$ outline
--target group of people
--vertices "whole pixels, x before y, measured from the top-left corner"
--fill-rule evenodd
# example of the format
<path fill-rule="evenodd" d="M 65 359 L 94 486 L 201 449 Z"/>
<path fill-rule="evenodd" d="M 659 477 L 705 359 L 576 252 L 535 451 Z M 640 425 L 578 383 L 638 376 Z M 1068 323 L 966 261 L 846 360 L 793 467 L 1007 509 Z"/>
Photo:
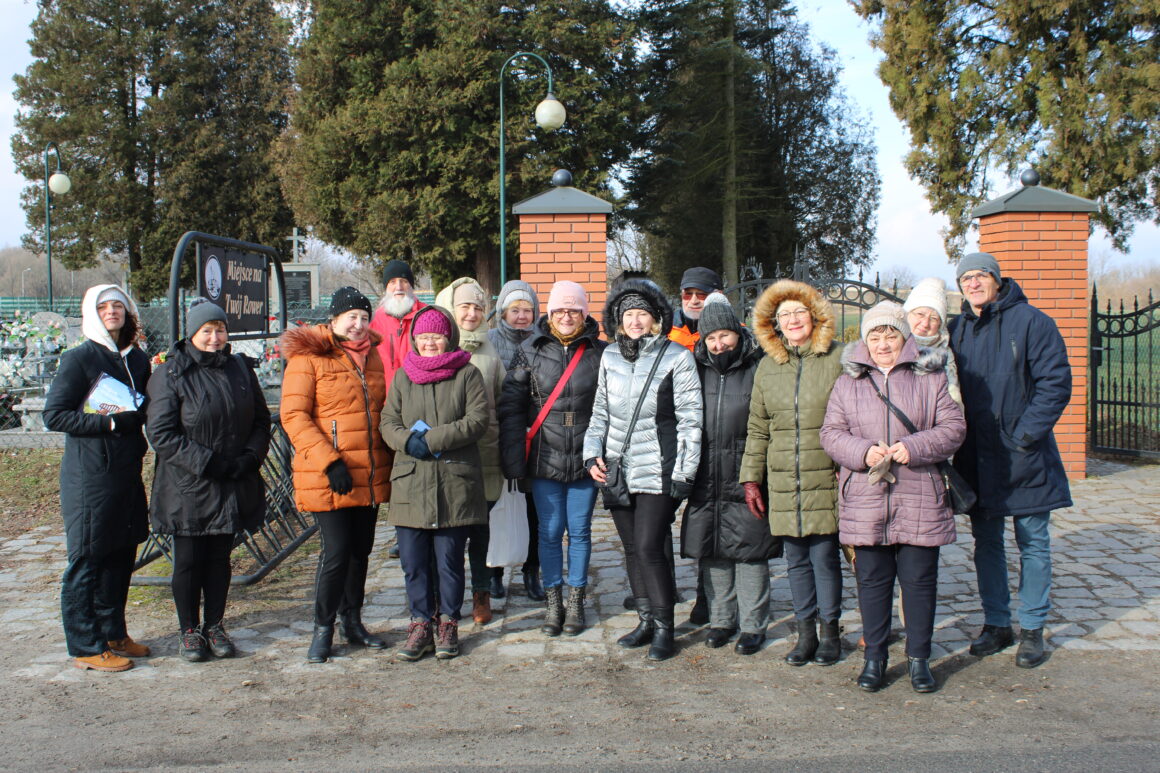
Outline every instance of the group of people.
<path fill-rule="evenodd" d="M 842 346 L 830 303 L 810 284 L 776 281 L 759 298 L 749 327 L 737 318 L 714 271 L 693 267 L 681 280 L 681 309 L 674 312 L 660 287 L 645 277 L 614 282 L 598 325 L 581 284 L 556 281 L 542 310 L 533 287 L 517 279 L 503 285 L 489 330 L 487 294 L 473 278 L 454 280 L 429 307 L 417 299 L 411 267 L 396 259 L 387 264 L 378 308 L 353 287 L 333 293 L 328 323 L 285 331 L 281 419 L 294 447 L 293 478 L 297 506 L 317 518 L 321 536 L 309 662 L 327 661 L 337 626 L 348 643 L 382 650 L 387 642 L 364 627 L 361 614 L 379 504 L 390 505 L 411 619 L 398 659 L 454 658 L 469 569 L 474 622 L 491 620 L 490 599 L 504 595 L 503 570 L 488 567 L 488 513 L 509 485 L 525 493 L 531 536 L 523 577 L 527 596 L 544 602 L 543 634 L 574 636 L 585 630 L 592 515 L 601 492 L 623 546 L 637 625 L 617 641 L 660 662 L 674 655 L 676 590 L 671 530 L 682 501 L 681 554 L 697 560 L 699 623 L 708 623 L 705 645 L 751 655 L 762 648 L 769 622 L 769 560 L 785 554 L 797 633 L 788 664 L 832 665 L 841 658 L 842 553 L 853 563 L 866 659 L 856 684 L 870 692 L 884 687 L 896 579 L 911 683 L 919 693 L 938 689 L 929 665 L 937 595 L 939 548 L 957 538 L 947 460 L 978 496 L 969 513 L 985 624 L 970 653 L 989 656 L 1014 643 L 1003 536 L 1005 518 L 1012 517 L 1021 554 L 1019 667 L 1033 667 L 1044 661 L 1043 627 L 1050 607 L 1049 511 L 1071 503 L 1052 428 L 1070 397 L 1070 370 L 1060 333 L 985 252 L 959 262 L 962 313 L 948 324 L 945 283 L 923 279 L 902 304 L 883 302 L 863 313 L 858 341 Z M 222 623 L 236 535 L 259 524 L 264 507 L 259 470 L 269 444 L 269 412 L 247 360 L 230 352 L 225 314 L 209 301 L 195 302 L 188 311 L 188 332 L 153 373 L 136 343 L 133 301 L 116 286 L 97 286 L 85 294 L 84 344 L 65 353 L 44 414 L 48 427 L 68 433 L 61 488 L 69 551 L 61 604 L 70 653 L 79 667 L 121 671 L 149 651 L 125 630 L 124 601 L 135 553 L 150 517 L 155 532 L 173 535 L 173 592 L 185 658 L 229 657 L 235 650 Z M 107 415 L 81 411 L 87 392 L 103 372 L 142 397 L 137 407 Z M 147 510 L 141 478 L 142 425 L 158 456 L 153 495 Z"/>

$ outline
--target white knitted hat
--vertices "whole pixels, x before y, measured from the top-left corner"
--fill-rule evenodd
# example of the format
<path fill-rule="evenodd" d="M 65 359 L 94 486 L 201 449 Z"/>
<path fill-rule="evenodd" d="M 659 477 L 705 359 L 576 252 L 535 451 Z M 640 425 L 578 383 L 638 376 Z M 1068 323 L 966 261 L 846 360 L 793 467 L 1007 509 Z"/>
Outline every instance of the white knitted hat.
<path fill-rule="evenodd" d="M 908 313 L 917 308 L 924 307 L 931 308 L 939 315 L 942 325 L 946 324 L 947 309 L 946 290 L 946 284 L 943 279 L 935 277 L 930 277 L 920 280 L 912 289 L 903 306 L 904 310 Z"/>

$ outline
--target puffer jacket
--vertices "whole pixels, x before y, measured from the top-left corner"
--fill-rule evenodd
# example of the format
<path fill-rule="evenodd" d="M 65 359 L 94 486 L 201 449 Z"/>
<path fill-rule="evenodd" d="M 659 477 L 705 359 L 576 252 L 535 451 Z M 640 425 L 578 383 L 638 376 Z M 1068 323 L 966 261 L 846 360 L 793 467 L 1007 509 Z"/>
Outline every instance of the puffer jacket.
<path fill-rule="evenodd" d="M 142 476 L 142 461 L 148 447 L 141 429 L 130 432 L 110 429 L 110 417 L 81 410 L 96 380 L 105 373 L 146 396 L 150 372 L 149 357 L 134 344 L 119 350 L 97 315 L 96 300 L 102 291 L 114 285 L 98 285 L 87 290 L 82 303 L 82 330 L 86 340 L 62 353 L 57 374 L 46 397 L 43 417 L 47 430 L 66 433 L 65 449 L 60 468 L 60 498 L 69 560 L 100 556 L 141 543 L 148 536 L 148 512 Z M 130 298 L 128 313 L 137 316 L 136 306 Z M 138 410 L 147 411 L 148 399 Z"/>
<path fill-rule="evenodd" d="M 497 414 L 497 404 L 506 373 L 505 365 L 489 340 L 487 332 L 482 326 L 473 331 L 458 328 L 458 346 L 471 354 L 471 364 L 479 370 L 483 378 L 488 407 L 488 427 L 479 445 L 487 502 L 497 502 L 503 490 L 504 478 L 500 468 L 499 429 Z M 483 289 L 473 278 L 459 278 L 437 294 L 435 304 L 454 313 L 452 303 L 455 289 L 466 284 L 474 285 L 482 295 Z"/>
<path fill-rule="evenodd" d="M 761 361 L 755 376 L 744 457 L 739 477 L 742 482 L 764 482 L 768 490 L 767 519 L 772 535 L 802 537 L 838 532 L 835 465 L 823 449 L 818 434 L 822 425 L 831 388 L 841 372 L 841 344 L 834 342 L 834 316 L 832 306 L 811 285 L 784 279 L 765 289 L 754 309 L 755 335 L 768 356 Z M 775 313 L 780 303 L 795 299 L 810 309 L 814 325 L 809 341 L 801 347 L 789 347 L 776 327 Z"/>
<path fill-rule="evenodd" d="M 652 281 L 631 279 L 618 285 L 608 298 L 604 313 L 605 332 L 616 330 L 615 308 L 625 293 L 633 292 L 645 296 L 653 306 L 662 310 L 661 333 L 643 338 L 635 363 L 625 360 L 617 344 L 608 346 L 602 354 L 591 421 L 585 434 L 583 455 L 585 460 L 601 456 L 607 461 L 622 459 L 622 471 L 630 493 L 669 494 L 672 478 L 690 481 L 695 478 L 700 459 L 702 404 L 700 382 L 692 352 L 666 338 L 671 328 L 671 308 L 658 287 Z M 631 438 L 626 437 L 629 422 L 642 392 L 646 394 Z M 658 356 L 661 360 L 650 383 L 645 381 Z"/>
<path fill-rule="evenodd" d="M 239 479 L 217 479 L 206 476 L 205 469 L 215 452 L 231 459 L 247 453 L 260 465 L 267 455 L 270 439 L 270 412 L 253 370 L 243 357 L 230 354 L 229 347 L 219 353 L 200 352 L 185 339 L 178 341 L 150 380 L 147 435 L 158 457 L 149 508 L 154 533 L 193 536 L 229 534 L 260 528 L 265 514 L 264 487 L 258 468 Z"/>
<path fill-rule="evenodd" d="M 329 326 L 321 325 L 285 330 L 280 340 L 281 351 L 287 360 L 283 381 L 280 411 L 282 424 L 295 450 L 292 465 L 297 508 L 306 512 L 327 512 L 348 507 L 375 506 L 388 500 L 391 456 L 378 430 L 386 390 L 382 362 L 374 345 L 369 349 L 364 370 L 360 370 L 335 338 Z M 347 465 L 355 486 L 348 494 L 340 495 L 331 490 L 325 468 L 340 459 Z M 378 344 L 378 335 L 371 330 L 372 344 Z"/>
<path fill-rule="evenodd" d="M 548 319 L 545 314 L 536 323 L 532 337 L 525 341 L 504 383 L 499 406 L 501 460 L 504 476 L 514 479 L 533 477 L 568 483 L 583 479 L 590 474 L 584 467 L 583 443 L 595 400 L 601 356 L 608 343 L 599 339 L 599 327 L 592 317 L 587 317 L 582 335 L 565 348 L 550 331 Z M 539 430 L 533 438 L 529 455 L 525 457 L 526 435 L 575 353 L 581 341 L 587 342 L 584 353 Z"/>
<path fill-rule="evenodd" d="M 507 298 L 513 291 L 521 290 L 531 295 L 534 319 L 540 317 L 538 297 L 533 287 L 527 282 L 520 280 L 509 280 L 502 287 L 497 297 L 496 304 L 497 313 L 495 319 L 495 327 L 487 332 L 487 336 L 503 363 L 505 368 L 510 370 L 517 353 L 524 342 L 533 335 L 534 325 L 527 329 L 516 329 L 506 322 L 498 310 L 505 308 Z"/>
<path fill-rule="evenodd" d="M 932 548 L 954 542 L 956 537 L 954 516 L 937 463 L 947 460 L 961 445 L 967 429 L 961 410 L 948 393 L 944 354 L 930 350 L 921 355 L 914 339 L 909 337 L 888 376 L 873 365 L 868 349 L 862 341 L 850 347 L 843 357 L 844 372 L 832 390 L 820 438 L 827 453 L 840 464 L 840 541 L 847 545 L 858 546 L 902 544 Z M 897 481 L 870 484 L 865 457 L 871 447 L 880 442 L 888 446 L 900 440 L 906 447 L 911 459 L 906 466 L 895 462 L 890 468 Z M 873 385 L 909 418 L 919 431 L 911 435 L 876 392 Z"/>
<path fill-rule="evenodd" d="M 781 542 L 771 534 L 765 522 L 753 516 L 746 505 L 744 489 L 739 482 L 739 472 L 743 456 L 748 420 L 748 411 L 754 376 L 763 354 L 751 330 L 742 329 L 740 342 L 723 367 L 720 357 L 711 356 L 703 340 L 697 342 L 694 349 L 703 390 L 704 418 L 699 469 L 683 516 L 681 532 L 681 553 L 688 558 L 717 558 L 746 562 L 763 561 L 781 555 Z"/>
<path fill-rule="evenodd" d="M 386 313 L 381 306 L 375 309 L 371 317 L 370 327 L 379 337 L 376 347 L 383 366 L 385 384 L 389 386 L 392 382 L 395 371 L 402 365 L 403 358 L 409 350 L 410 332 L 415 315 L 427 305 L 416 298 L 415 302 L 411 310 L 401 318 L 396 318 Z"/>
<path fill-rule="evenodd" d="M 393 525 L 421 529 L 433 529 L 487 524 L 488 511 L 481 469 L 479 442 L 486 431 L 489 418 L 485 389 L 480 371 L 468 363 L 447 380 L 425 384 L 414 384 L 402 366 L 396 373 L 382 415 L 381 431 L 386 442 L 396 453 L 392 474 L 389 519 Z M 425 436 L 430 452 L 440 454 L 436 459 L 418 459 L 405 452 L 412 426 L 420 419 L 430 426 Z M 458 347 L 458 331 L 449 312 L 436 305 L 421 310 L 419 314 L 442 313 L 451 321 L 452 332 L 448 352 Z"/>
<path fill-rule="evenodd" d="M 1018 284 L 1004 277 L 996 301 L 983 307 L 978 316 L 964 300 L 961 315 L 949 324 L 951 346 L 956 358 L 969 432 L 963 446 L 955 456 L 954 466 L 975 489 L 979 499 L 971 515 L 997 517 L 1036 514 L 1071 506 L 1070 489 L 1053 430 L 1071 397 L 1072 377 L 1066 347 L 1054 321 L 1030 304 Z"/>

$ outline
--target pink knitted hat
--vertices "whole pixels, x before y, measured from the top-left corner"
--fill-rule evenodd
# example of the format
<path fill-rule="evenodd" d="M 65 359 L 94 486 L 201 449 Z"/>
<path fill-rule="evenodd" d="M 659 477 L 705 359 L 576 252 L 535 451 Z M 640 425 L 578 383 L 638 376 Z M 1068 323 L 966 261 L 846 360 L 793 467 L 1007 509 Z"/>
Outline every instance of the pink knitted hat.
<path fill-rule="evenodd" d="M 421 334 L 431 333 L 435 333 L 450 337 L 451 333 L 450 322 L 442 312 L 436 308 L 431 311 L 426 311 L 418 315 L 414 321 L 412 335 L 417 336 Z"/>
<path fill-rule="evenodd" d="M 584 288 L 578 283 L 567 280 L 556 281 L 552 287 L 549 296 L 547 310 L 549 314 L 558 309 L 580 309 L 584 317 L 588 317 L 588 300 Z"/>

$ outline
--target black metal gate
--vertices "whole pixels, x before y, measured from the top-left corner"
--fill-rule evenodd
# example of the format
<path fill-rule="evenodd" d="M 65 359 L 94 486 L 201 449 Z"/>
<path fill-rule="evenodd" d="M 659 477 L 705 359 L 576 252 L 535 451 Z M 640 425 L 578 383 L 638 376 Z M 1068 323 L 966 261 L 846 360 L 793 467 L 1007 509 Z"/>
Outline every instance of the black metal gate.
<path fill-rule="evenodd" d="M 1089 424 L 1090 444 L 1093 451 L 1155 458 L 1160 458 L 1160 333 L 1160 302 L 1155 301 L 1150 290 L 1147 305 L 1141 308 L 1137 297 L 1129 310 L 1121 299 L 1118 311 L 1113 311 L 1111 301 L 1106 301 L 1106 311 L 1100 311 L 1097 288 L 1093 288 L 1090 325 Z"/>

